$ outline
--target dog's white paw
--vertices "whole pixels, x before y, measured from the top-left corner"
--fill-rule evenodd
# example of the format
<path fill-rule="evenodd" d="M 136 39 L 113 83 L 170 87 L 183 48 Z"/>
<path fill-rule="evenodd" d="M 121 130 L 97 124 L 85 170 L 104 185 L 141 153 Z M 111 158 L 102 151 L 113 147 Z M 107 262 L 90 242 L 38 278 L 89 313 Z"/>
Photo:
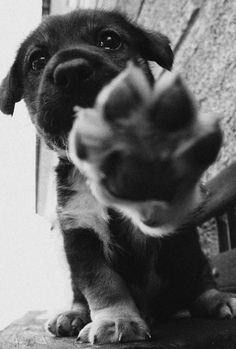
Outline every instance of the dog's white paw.
<path fill-rule="evenodd" d="M 222 137 L 217 118 L 209 115 L 204 117 L 199 116 L 192 96 L 179 75 L 171 74 L 163 80 L 151 86 L 141 69 L 131 63 L 127 68 L 108 85 L 104 88 L 98 96 L 94 109 L 77 109 L 77 116 L 70 137 L 70 154 L 74 163 L 87 177 L 92 191 L 98 200 L 104 204 L 120 209 L 144 230 L 143 224 L 149 227 L 164 227 L 167 232 L 167 225 L 172 229 L 177 226 L 184 217 L 195 208 L 199 200 L 200 190 L 197 184 L 202 173 L 215 159 L 218 153 Z M 146 229 L 149 235 L 153 232 Z"/>
<path fill-rule="evenodd" d="M 120 313 L 116 314 L 111 312 L 104 309 L 99 315 L 94 317 L 93 321 L 87 324 L 80 332 L 78 337 L 78 341 L 85 342 L 89 342 L 92 344 L 97 344 L 114 343 L 136 341 L 140 341 L 147 340 L 151 338 L 148 327 L 142 319 L 138 315 L 127 312 Z"/>

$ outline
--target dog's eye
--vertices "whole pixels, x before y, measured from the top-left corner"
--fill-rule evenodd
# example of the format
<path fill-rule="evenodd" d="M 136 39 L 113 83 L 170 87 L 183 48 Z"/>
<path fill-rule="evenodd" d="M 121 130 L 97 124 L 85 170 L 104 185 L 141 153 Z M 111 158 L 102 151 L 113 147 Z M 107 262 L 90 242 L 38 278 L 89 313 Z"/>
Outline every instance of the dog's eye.
<path fill-rule="evenodd" d="M 45 66 L 47 62 L 47 58 L 45 54 L 40 50 L 33 52 L 30 58 L 30 68 L 34 71 L 38 71 L 42 70 Z"/>
<path fill-rule="evenodd" d="M 98 46 L 106 50 L 116 50 L 120 48 L 122 44 L 121 38 L 120 37 L 118 33 L 112 30 L 105 30 L 101 32 L 100 35 L 98 42 Z"/>

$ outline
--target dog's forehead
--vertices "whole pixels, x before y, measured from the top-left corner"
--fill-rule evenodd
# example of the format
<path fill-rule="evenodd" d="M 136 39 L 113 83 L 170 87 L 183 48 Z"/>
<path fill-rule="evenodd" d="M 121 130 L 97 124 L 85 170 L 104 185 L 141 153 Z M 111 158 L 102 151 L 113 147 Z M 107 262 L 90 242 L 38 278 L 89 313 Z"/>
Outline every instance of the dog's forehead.
<path fill-rule="evenodd" d="M 44 44 L 54 46 L 58 48 L 69 42 L 73 43 L 77 41 L 83 41 L 91 44 L 95 34 L 104 28 L 112 28 L 118 30 L 124 35 L 129 35 L 129 29 L 130 25 L 128 20 L 124 16 L 119 13 L 114 12 L 85 10 L 77 10 L 65 15 L 50 16 L 43 21 L 39 26 L 27 39 L 25 43 L 25 46 Z"/>

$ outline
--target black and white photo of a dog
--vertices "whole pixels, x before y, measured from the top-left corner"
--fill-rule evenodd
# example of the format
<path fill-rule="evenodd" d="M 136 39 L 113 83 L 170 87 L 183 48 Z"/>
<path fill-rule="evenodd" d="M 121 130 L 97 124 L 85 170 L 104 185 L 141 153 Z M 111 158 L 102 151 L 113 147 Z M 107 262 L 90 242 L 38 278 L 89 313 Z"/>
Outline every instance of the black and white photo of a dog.
<path fill-rule="evenodd" d="M 159 133 L 158 143 L 155 139 L 151 164 L 155 163 L 158 150 L 163 155 L 167 149 L 171 159 L 170 165 L 164 175 L 154 167 L 154 174 L 160 179 L 161 189 L 151 187 L 145 190 L 140 186 L 146 175 L 129 187 L 125 179 L 134 173 L 133 168 L 141 171 L 142 167 L 136 160 L 130 168 L 118 158 L 110 158 L 102 172 L 110 182 L 106 184 L 113 195 L 104 201 L 104 195 L 96 195 L 96 190 L 92 193 L 93 178 L 86 177 L 100 172 L 86 171 L 85 164 L 101 164 L 95 157 L 105 154 L 102 149 L 91 148 L 91 142 L 99 138 L 98 146 L 105 143 L 100 142 L 104 135 L 98 134 L 100 130 L 107 130 L 99 127 L 89 136 L 85 126 L 96 127 L 96 123 L 89 119 L 87 124 L 78 116 L 78 128 L 81 122 L 83 129 L 74 131 L 75 150 L 74 154 L 75 166 L 68 153 L 68 139 L 75 117 L 74 108 L 91 109 L 102 89 L 127 68 L 127 63 L 131 60 L 143 71 L 150 86 L 155 83 L 147 61 L 154 61 L 165 69 L 171 69 L 173 56 L 168 39 L 161 34 L 144 30 L 118 13 L 111 12 L 79 10 L 66 15 L 49 17 L 22 43 L 12 67 L 0 88 L 0 109 L 6 114 L 13 114 L 15 103 L 24 98 L 34 126 L 50 148 L 58 152 L 59 162 L 57 169 L 58 218 L 63 237 L 67 260 L 70 267 L 74 301 L 71 309 L 49 321 L 48 330 L 57 336 L 77 336 L 82 342 L 105 343 L 145 340 L 150 338 L 152 324 L 158 319 L 167 317 L 182 309 L 189 309 L 192 315 L 231 319 L 236 313 L 236 299 L 218 291 L 207 260 L 201 251 L 195 227 L 179 226 L 179 217 L 187 213 L 188 199 L 182 209 L 182 194 L 184 176 L 194 173 L 193 179 L 189 186 L 192 190 L 202 172 L 216 157 L 220 144 L 220 137 L 217 123 L 211 127 L 207 135 L 196 126 L 195 106 L 180 79 L 172 79 L 167 86 L 160 86 L 160 115 L 172 114 L 177 111 L 182 117 L 172 120 L 159 117 L 152 128 Z M 112 91 L 119 91 L 119 84 L 107 92 L 101 105 L 108 108 L 106 124 L 113 130 L 108 137 L 110 143 L 118 127 L 114 116 L 119 108 L 119 98 L 113 98 Z M 138 144 L 145 131 L 136 127 L 130 132 L 137 119 L 128 118 L 123 138 L 118 138 L 123 150 Z M 155 202 L 150 212 L 148 206 L 138 205 L 131 210 L 138 213 L 138 223 L 121 209 L 112 200 L 117 197 L 133 202 L 142 202 L 150 199 Z M 156 202 L 171 202 L 173 195 L 176 201 L 173 210 L 179 206 L 178 218 L 173 217 L 173 232 L 162 230 L 160 238 L 157 226 L 164 225 L 168 220 L 162 205 Z M 183 149 L 180 168 L 181 176 L 177 178 L 171 155 L 183 144 Z M 138 103 L 142 107 L 146 99 L 138 94 L 137 100 L 131 93 L 131 112 Z M 184 148 L 185 142 L 180 137 L 193 138 L 193 146 Z M 200 155 L 205 149 L 207 154 L 204 164 L 199 161 Z M 208 148 L 207 138 L 217 140 Z M 159 107 L 150 101 L 156 114 Z M 198 173 L 194 172 L 196 164 L 200 169 Z M 163 213 L 158 220 L 158 211 Z M 173 98 L 168 98 L 174 90 Z M 125 106 L 130 107 L 125 98 Z M 171 187 L 164 185 L 166 180 Z M 121 129 L 125 121 L 121 120 Z M 149 143 L 147 149 L 153 149 Z"/>

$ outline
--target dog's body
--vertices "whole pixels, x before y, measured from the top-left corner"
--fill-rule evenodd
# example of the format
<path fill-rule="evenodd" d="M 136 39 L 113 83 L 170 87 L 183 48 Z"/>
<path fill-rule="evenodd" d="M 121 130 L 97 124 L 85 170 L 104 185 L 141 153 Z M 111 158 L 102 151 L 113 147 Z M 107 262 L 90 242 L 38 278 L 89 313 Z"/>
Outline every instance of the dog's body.
<path fill-rule="evenodd" d="M 152 60 L 170 70 L 173 57 L 168 41 L 165 37 L 157 33 L 149 33 L 132 24 L 119 14 L 96 11 L 79 11 L 63 16 L 56 16 L 46 19 L 25 41 L 21 47 L 9 74 L 3 82 L 0 92 L 0 109 L 7 114 L 13 113 L 15 103 L 24 98 L 30 112 L 31 118 L 39 133 L 50 147 L 58 152 L 59 162 L 57 169 L 58 215 L 63 236 L 67 259 L 70 266 L 74 299 L 72 310 L 58 316 L 49 323 L 49 330 L 59 336 L 80 334 L 81 340 L 99 343 L 148 339 L 149 335 L 149 327 L 154 319 L 167 316 L 181 309 L 188 309 L 197 314 L 222 317 L 235 315 L 236 307 L 231 298 L 218 292 L 209 265 L 200 248 L 195 228 L 181 229 L 174 234 L 160 239 L 148 236 L 117 211 L 105 206 L 96 200 L 86 183 L 86 179 L 67 158 L 67 139 L 73 123 L 73 107 L 77 105 L 84 107 L 92 107 L 98 94 L 103 87 L 124 69 L 128 60 L 136 60 L 152 85 L 153 79 L 147 61 Z"/>

